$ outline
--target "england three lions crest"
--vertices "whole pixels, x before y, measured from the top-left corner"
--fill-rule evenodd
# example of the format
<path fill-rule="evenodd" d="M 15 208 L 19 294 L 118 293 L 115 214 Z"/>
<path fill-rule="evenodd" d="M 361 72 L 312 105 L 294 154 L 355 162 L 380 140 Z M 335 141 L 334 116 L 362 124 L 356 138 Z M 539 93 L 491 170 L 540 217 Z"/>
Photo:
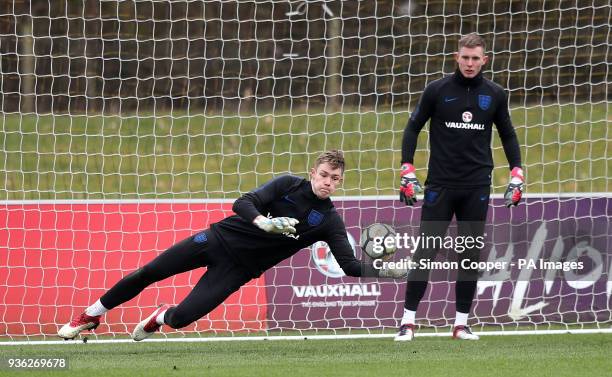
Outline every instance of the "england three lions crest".
<path fill-rule="evenodd" d="M 323 220 L 325 216 L 321 213 L 313 209 L 310 212 L 307 219 L 309 225 L 312 226 L 316 226 L 320 224 Z"/>
<path fill-rule="evenodd" d="M 485 111 L 489 109 L 492 101 L 492 97 L 488 95 L 479 95 L 478 98 L 478 102 L 479 108 Z"/>

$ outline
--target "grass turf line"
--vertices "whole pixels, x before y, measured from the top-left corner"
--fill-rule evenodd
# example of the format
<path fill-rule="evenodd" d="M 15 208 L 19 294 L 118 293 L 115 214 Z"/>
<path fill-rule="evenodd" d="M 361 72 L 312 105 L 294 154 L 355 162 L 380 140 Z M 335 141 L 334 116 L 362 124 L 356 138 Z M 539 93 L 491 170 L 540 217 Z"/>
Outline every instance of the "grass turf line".
<path fill-rule="evenodd" d="M 70 371 L 28 372 L 27 375 L 59 375 L 76 374 L 90 377 L 101 376 L 227 376 L 374 376 L 397 375 L 437 377 L 458 376 L 474 377 L 483 376 L 509 377 L 524 376 L 607 376 L 612 367 L 609 351 L 612 347 L 612 336 L 608 334 L 563 335 L 484 337 L 479 342 L 455 341 L 449 338 L 417 338 L 414 342 L 396 343 L 389 339 L 323 340 L 198 343 L 167 343 L 91 344 L 78 343 L 74 345 L 1 347 L 0 356 L 48 356 L 69 358 Z M 0 369 L 0 375 L 11 375 L 10 371 Z"/>

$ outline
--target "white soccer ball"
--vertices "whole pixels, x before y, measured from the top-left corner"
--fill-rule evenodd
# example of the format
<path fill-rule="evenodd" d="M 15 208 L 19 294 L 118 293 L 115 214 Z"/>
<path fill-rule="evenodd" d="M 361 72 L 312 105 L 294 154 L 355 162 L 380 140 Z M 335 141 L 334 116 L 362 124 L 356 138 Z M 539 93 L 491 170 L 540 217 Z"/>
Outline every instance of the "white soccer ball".
<path fill-rule="evenodd" d="M 368 226 L 361 232 L 360 243 L 362 251 L 372 259 L 378 259 L 396 252 L 395 238 L 396 232 L 392 227 L 386 224 L 379 223 L 375 223 Z M 393 243 L 391 240 L 385 241 L 390 238 L 393 239 Z"/>

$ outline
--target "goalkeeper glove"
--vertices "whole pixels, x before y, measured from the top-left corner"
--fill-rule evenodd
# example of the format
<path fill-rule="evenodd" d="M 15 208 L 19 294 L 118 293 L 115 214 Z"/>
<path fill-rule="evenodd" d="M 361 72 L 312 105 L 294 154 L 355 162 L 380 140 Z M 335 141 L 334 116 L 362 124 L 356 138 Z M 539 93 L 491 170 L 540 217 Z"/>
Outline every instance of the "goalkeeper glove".
<path fill-rule="evenodd" d="M 259 215 L 253 222 L 256 226 L 268 233 L 280 234 L 287 233 L 296 233 L 295 224 L 296 226 L 299 222 L 296 218 L 284 217 L 269 218 Z"/>
<path fill-rule="evenodd" d="M 509 184 L 504 195 L 506 207 L 517 206 L 521 199 L 523 190 L 524 182 L 523 170 L 518 167 L 514 167 L 511 172 L 511 179 Z"/>
<path fill-rule="evenodd" d="M 417 178 L 415 174 L 415 169 L 413 165 L 409 163 L 404 163 L 401 168 L 400 191 L 400 202 L 403 202 L 407 205 L 413 206 L 417 201 L 416 197 L 416 193 L 419 193 L 423 191 L 422 187 Z"/>
<path fill-rule="evenodd" d="M 379 277 L 386 278 L 401 279 L 406 278 L 408 273 L 407 269 L 403 268 L 381 268 L 378 273 L 379 273 Z"/>

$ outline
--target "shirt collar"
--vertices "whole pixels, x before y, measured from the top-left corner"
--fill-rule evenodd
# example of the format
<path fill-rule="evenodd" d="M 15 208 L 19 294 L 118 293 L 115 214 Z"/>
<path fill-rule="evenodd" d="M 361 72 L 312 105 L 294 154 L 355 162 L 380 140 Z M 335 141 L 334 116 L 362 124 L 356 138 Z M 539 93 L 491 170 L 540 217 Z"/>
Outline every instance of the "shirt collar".
<path fill-rule="evenodd" d="M 475 77 L 471 78 L 467 78 L 458 70 L 460 69 L 456 69 L 455 73 L 453 75 L 454 80 L 459 84 L 463 86 L 467 86 L 474 87 L 479 85 L 483 80 L 482 70 Z"/>
<path fill-rule="evenodd" d="M 310 200 L 314 200 L 315 199 L 322 203 L 331 203 L 331 198 L 321 199 L 315 195 L 312 189 L 312 184 L 310 180 L 306 180 L 306 184 L 303 185 L 301 189 L 306 198 Z"/>

